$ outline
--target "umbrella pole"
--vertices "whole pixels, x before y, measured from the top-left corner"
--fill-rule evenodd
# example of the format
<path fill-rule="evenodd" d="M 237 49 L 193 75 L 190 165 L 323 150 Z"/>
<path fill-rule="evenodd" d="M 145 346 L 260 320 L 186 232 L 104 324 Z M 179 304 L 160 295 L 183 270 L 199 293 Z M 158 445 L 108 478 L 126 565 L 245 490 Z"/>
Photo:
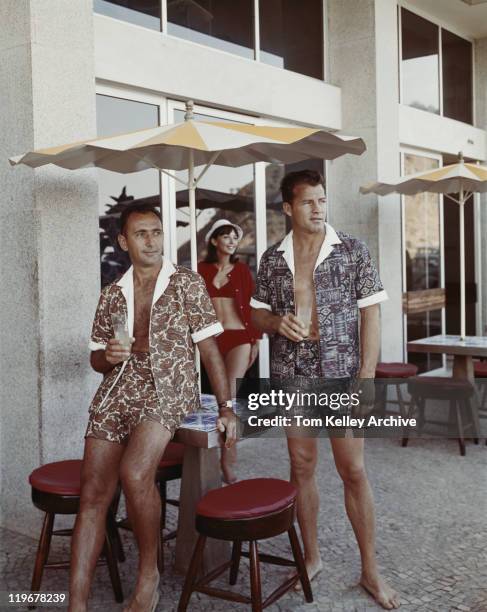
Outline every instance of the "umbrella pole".
<path fill-rule="evenodd" d="M 460 329 L 461 327 L 460 336 L 461 340 L 465 339 L 466 332 L 465 327 L 466 327 L 465 316 L 465 256 L 464 233 L 464 205 L 465 203 L 463 186 L 460 191 L 459 204 L 460 207 L 459 212 L 460 217 L 459 221 L 460 241 Z"/>
<path fill-rule="evenodd" d="M 197 243 L 196 215 L 195 194 L 194 167 L 194 152 L 190 149 L 188 153 L 189 157 L 188 164 L 188 176 L 189 204 L 190 226 L 190 241 L 191 263 L 191 269 L 196 272 L 197 268 Z"/>

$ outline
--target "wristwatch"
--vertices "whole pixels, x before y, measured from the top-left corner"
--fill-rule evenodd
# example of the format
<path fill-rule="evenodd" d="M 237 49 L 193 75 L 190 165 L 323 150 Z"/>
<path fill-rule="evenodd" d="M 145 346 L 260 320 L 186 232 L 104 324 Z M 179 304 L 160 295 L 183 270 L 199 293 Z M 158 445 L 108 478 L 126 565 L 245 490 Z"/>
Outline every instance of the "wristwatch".
<path fill-rule="evenodd" d="M 219 402 L 218 405 L 219 410 L 225 410 L 225 409 L 234 411 L 233 410 L 233 404 L 232 400 L 225 400 L 227 401 Z"/>

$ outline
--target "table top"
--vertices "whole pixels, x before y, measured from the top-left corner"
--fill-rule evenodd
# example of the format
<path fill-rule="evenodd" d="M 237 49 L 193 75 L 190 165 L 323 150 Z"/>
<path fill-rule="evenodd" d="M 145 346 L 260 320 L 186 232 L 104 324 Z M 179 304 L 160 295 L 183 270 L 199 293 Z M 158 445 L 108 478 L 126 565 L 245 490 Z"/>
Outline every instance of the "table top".
<path fill-rule="evenodd" d="M 201 409 L 188 415 L 177 431 L 175 432 L 174 441 L 183 443 L 191 446 L 208 449 L 222 446 L 224 441 L 224 437 L 216 428 L 216 421 L 218 417 L 218 406 L 214 395 L 201 394 Z"/>
<path fill-rule="evenodd" d="M 412 352 L 435 353 L 442 353 L 456 355 L 461 355 L 483 357 L 487 357 L 487 336 L 467 336 L 462 341 L 459 335 L 437 335 L 434 336 L 408 342 L 407 346 L 407 350 Z"/>

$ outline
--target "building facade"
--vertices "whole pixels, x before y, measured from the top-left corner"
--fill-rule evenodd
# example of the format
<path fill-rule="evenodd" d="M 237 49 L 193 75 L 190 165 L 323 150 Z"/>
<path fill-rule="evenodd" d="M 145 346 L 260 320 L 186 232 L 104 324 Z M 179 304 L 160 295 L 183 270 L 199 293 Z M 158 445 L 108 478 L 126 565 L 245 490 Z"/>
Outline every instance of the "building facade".
<path fill-rule="evenodd" d="M 362 136 L 368 151 L 359 158 L 349 156 L 330 162 L 315 160 L 309 164 L 326 174 L 329 220 L 334 227 L 365 239 L 377 263 L 390 300 L 382 306 L 382 360 L 407 360 L 406 341 L 438 333 L 458 333 L 458 210 L 445 199 L 435 195 L 374 197 L 358 195 L 360 185 L 451 163 L 460 150 L 467 159 L 484 162 L 487 157 L 487 3 L 463 0 L 311 0 L 304 3 L 278 0 L 56 0 L 5 0 L 0 6 L 1 93 L 0 176 L 6 192 L 0 207 L 2 222 L 2 295 L 1 390 L 2 524 L 19 530 L 18 515 L 24 517 L 24 530 L 39 519 L 28 497 L 27 474 L 41 463 L 80 456 L 87 409 L 98 380 L 87 364 L 87 338 L 101 283 L 110 282 L 123 266 L 113 243 L 117 205 L 129 199 L 148 199 L 162 207 L 166 256 L 184 265 L 189 258 L 186 194 L 177 181 L 154 170 L 125 176 L 98 170 L 71 172 L 53 168 L 11 170 L 6 159 L 27 150 L 184 120 L 185 100 L 194 100 L 196 118 L 253 123 L 305 124 Z M 213 167 L 207 174 L 198 195 L 198 251 L 203 256 L 205 227 L 220 215 L 241 224 L 245 231 L 240 254 L 255 270 L 263 250 L 284 236 L 287 227 L 279 211 L 279 180 L 290 167 L 262 163 L 235 169 Z M 467 334 L 485 335 L 487 320 L 486 197 L 475 195 L 467 207 Z M 443 365 L 433 356 L 423 356 L 419 364 L 424 372 Z M 258 368 L 262 377 L 268 373 L 267 345 L 263 342 Z"/>

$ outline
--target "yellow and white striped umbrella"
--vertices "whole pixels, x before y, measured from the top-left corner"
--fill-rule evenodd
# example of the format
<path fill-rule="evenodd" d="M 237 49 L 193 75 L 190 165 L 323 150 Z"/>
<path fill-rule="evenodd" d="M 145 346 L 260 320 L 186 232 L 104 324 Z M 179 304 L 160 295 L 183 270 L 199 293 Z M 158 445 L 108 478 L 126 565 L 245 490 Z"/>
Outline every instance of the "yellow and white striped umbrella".
<path fill-rule="evenodd" d="M 385 183 L 377 182 L 367 184 L 360 188 L 360 192 L 364 194 L 374 193 L 384 196 L 395 192 L 406 195 L 413 195 L 423 192 L 431 192 L 445 194 L 458 194 L 462 191 L 468 196 L 474 192 L 487 192 L 487 167 L 481 166 L 471 163 L 466 163 L 461 160 L 459 162 L 440 168 L 419 173 L 402 178 L 395 183 Z"/>
<path fill-rule="evenodd" d="M 458 162 L 438 169 L 430 170 L 400 178 L 396 183 L 386 183 L 376 182 L 365 185 L 359 189 L 362 194 L 374 193 L 382 196 L 394 193 L 406 195 L 413 195 L 424 192 L 431 192 L 445 195 L 459 205 L 459 231 L 460 253 L 460 302 L 461 306 L 460 331 L 460 337 L 464 340 L 466 331 L 465 308 L 465 255 L 464 206 L 469 197 L 476 192 L 487 192 L 487 167 L 464 162 L 462 153 L 460 153 Z M 458 198 L 453 196 L 458 194 Z"/>
<path fill-rule="evenodd" d="M 11 165 L 24 164 L 35 168 L 48 164 L 53 164 L 68 169 L 97 167 L 122 173 L 129 173 L 154 168 L 179 171 L 189 168 L 188 152 L 192 150 L 194 166 L 216 163 L 223 166 L 235 167 L 261 161 L 269 162 L 292 163 L 312 158 L 334 159 L 346 153 L 360 155 L 366 148 L 362 139 L 328 132 L 324 130 L 304 127 L 278 127 L 219 122 L 196 121 L 191 119 L 180 123 L 152 128 L 114 136 L 78 142 L 30 152 L 10 159 Z"/>
<path fill-rule="evenodd" d="M 178 178 L 189 190 L 191 257 L 192 269 L 197 270 L 195 189 L 203 175 L 212 164 L 234 167 L 257 162 L 292 163 L 314 158 L 319 159 L 334 159 L 347 153 L 361 155 L 366 149 L 364 141 L 360 138 L 336 134 L 319 129 L 300 126 L 284 127 L 265 126 L 223 122 L 197 121 L 193 119 L 193 102 L 188 100 L 184 122 L 137 131 L 130 133 L 78 142 L 34 151 L 9 159 L 12 165 L 24 164 L 35 168 L 48 164 L 53 164 L 70 170 L 83 168 L 96 167 L 121 173 L 130 173 L 153 168 L 172 176 L 168 171 L 189 170 L 187 183 Z M 205 166 L 196 178 L 194 174 L 195 167 Z"/>

